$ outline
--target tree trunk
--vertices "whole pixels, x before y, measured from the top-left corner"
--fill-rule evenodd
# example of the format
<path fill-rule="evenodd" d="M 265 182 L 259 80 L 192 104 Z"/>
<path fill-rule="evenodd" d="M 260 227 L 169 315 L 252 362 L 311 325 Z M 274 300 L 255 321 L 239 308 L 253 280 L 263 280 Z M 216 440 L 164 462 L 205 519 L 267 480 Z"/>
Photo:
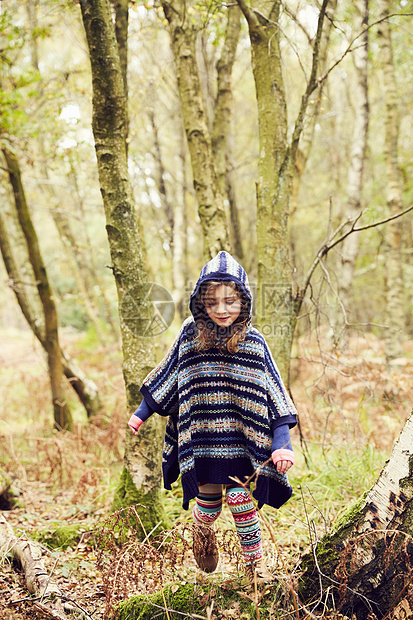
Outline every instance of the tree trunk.
<path fill-rule="evenodd" d="M 123 367 L 128 409 L 131 414 L 142 399 L 139 390 L 145 377 L 154 364 L 154 354 L 151 339 L 145 336 L 152 322 L 152 308 L 149 296 L 139 234 L 127 165 L 125 137 L 126 110 L 122 72 L 112 20 L 109 0 L 80 0 L 82 15 L 88 45 L 92 72 L 93 96 L 93 128 L 101 191 L 104 205 L 113 272 L 117 288 L 123 355 Z M 126 440 L 124 468 L 119 486 L 114 499 L 114 508 L 137 503 L 148 506 L 149 510 L 139 509 L 146 528 L 150 530 L 161 522 L 166 523 L 166 517 L 160 498 L 161 470 L 161 419 L 154 415 L 146 422 L 144 432 L 138 438 L 128 431 Z"/>
<path fill-rule="evenodd" d="M 387 181 L 386 194 L 389 216 L 403 209 L 401 178 L 398 160 L 398 148 L 399 126 L 397 90 L 389 20 L 385 20 L 381 24 L 378 32 L 381 51 L 381 59 L 383 75 L 384 97 L 386 106 L 385 129 L 385 145 L 384 149 Z M 401 223 L 398 219 L 388 224 L 386 228 L 386 300 L 387 327 L 386 332 L 386 357 L 388 362 L 403 356 L 402 342 L 405 324 L 404 317 L 404 294 L 401 247 Z M 381 17 L 389 16 L 391 4 L 390 0 L 382 0 L 381 7 Z"/>
<path fill-rule="evenodd" d="M 297 208 L 298 194 L 301 181 L 306 168 L 313 144 L 315 127 L 317 123 L 322 105 L 324 88 L 322 83 L 311 99 L 311 112 L 307 116 L 305 126 L 300 140 L 300 144 L 296 155 L 293 181 L 291 205 L 291 216 L 293 216 Z M 330 0 L 326 12 L 326 25 L 323 31 L 320 44 L 320 52 L 319 65 L 321 73 L 325 69 L 327 60 L 328 50 L 331 32 L 334 22 L 334 17 L 338 0 Z M 315 44 L 310 38 L 310 44 Z"/>
<path fill-rule="evenodd" d="M 241 11 L 237 5 L 227 7 L 228 16 L 225 39 L 221 55 L 216 65 L 217 73 L 217 94 L 214 109 L 214 117 L 211 137 L 221 195 L 227 198 L 229 205 L 229 229 L 233 254 L 238 260 L 243 260 L 243 255 L 240 224 L 236 198 L 231 176 L 232 163 L 229 140 L 233 98 L 231 81 L 234 62 L 241 29 Z"/>
<path fill-rule="evenodd" d="M 78 204 L 79 217 L 84 231 L 84 241 L 85 247 L 93 251 L 88 251 L 87 256 L 85 255 L 82 265 L 88 273 L 84 275 L 84 281 L 88 283 L 88 292 L 95 308 L 98 308 L 100 304 L 103 305 L 103 315 L 106 326 L 108 326 L 112 335 L 118 337 L 118 330 L 113 321 L 110 304 L 100 272 L 96 265 L 93 249 L 93 244 L 88 233 L 87 220 L 84 209 L 84 201 L 79 188 L 77 173 L 73 160 L 70 160 L 70 171 L 69 175 L 74 188 Z"/>
<path fill-rule="evenodd" d="M 356 70 L 357 86 L 354 99 L 355 121 L 349 171 L 348 172 L 348 188 L 347 192 L 348 198 L 346 214 L 348 220 L 354 220 L 360 212 L 363 189 L 364 168 L 368 134 L 369 118 L 368 83 L 368 19 L 369 13 L 368 0 L 359 0 L 356 7 L 359 18 L 356 25 L 357 32 L 363 32 L 357 52 L 353 57 Z M 340 261 L 338 273 L 338 292 L 344 313 L 339 310 L 335 313 L 334 322 L 335 333 L 334 338 L 336 343 L 341 342 L 345 346 L 345 332 L 348 321 L 347 316 L 353 301 L 353 284 L 355 264 L 357 258 L 359 245 L 359 233 L 350 234 L 343 242 L 340 251 Z"/>
<path fill-rule="evenodd" d="M 184 308 L 184 301 L 186 300 L 187 272 L 187 217 L 186 198 L 187 186 L 186 163 L 186 152 L 185 135 L 183 127 L 181 126 L 178 152 L 175 156 L 176 164 L 176 172 L 175 195 L 173 216 L 174 222 L 172 248 L 173 292 L 173 297 L 175 306 L 182 321 L 186 316 L 186 308 Z"/>
<path fill-rule="evenodd" d="M 304 571 L 300 581 L 300 595 L 309 605 L 317 600 L 320 608 L 325 596 L 333 594 L 337 607 L 341 613 L 361 620 L 386 617 L 393 610 L 392 618 L 411 618 L 413 613 L 412 595 L 413 553 L 413 413 L 408 419 L 393 450 L 392 454 L 375 485 L 340 521 L 333 532 L 319 540 L 312 540 L 313 553 L 309 553 L 303 558 L 302 567 Z M 370 610 L 374 615 L 369 616 Z"/>
<path fill-rule="evenodd" d="M 17 301 L 30 328 L 46 352 L 46 338 L 44 314 L 36 289 L 36 282 L 33 272 L 27 265 L 27 249 L 21 253 L 20 261 L 16 260 L 19 253 L 20 237 L 9 241 L 9 234 L 2 213 L 0 213 L 0 247 L 9 280 L 9 284 L 15 293 Z M 79 368 L 75 364 L 68 355 L 61 351 L 63 372 L 78 396 L 80 401 L 85 408 L 88 418 L 92 417 L 100 411 L 101 403 L 96 384 Z M 15 219 L 11 213 L 8 221 Z"/>
<path fill-rule="evenodd" d="M 287 138 L 287 107 L 283 81 L 282 62 L 279 43 L 280 31 L 278 24 L 281 2 L 271 0 L 253 1 L 250 8 L 245 0 L 237 1 L 247 21 L 251 45 L 252 67 L 254 76 L 258 109 L 259 143 L 257 194 L 257 252 L 258 270 L 257 324 L 268 342 L 283 377 L 288 378 L 292 338 L 297 318 L 293 301 L 288 226 L 289 210 L 292 188 L 293 169 L 308 103 L 311 95 L 317 87 L 317 73 L 323 24 L 328 0 L 323 0 L 318 19 L 317 33 L 314 42 L 313 59 L 310 77 L 298 113 L 290 144 Z"/>
<path fill-rule="evenodd" d="M 226 192 L 226 180 L 225 180 L 227 165 L 228 139 L 229 135 L 233 101 L 232 86 L 231 82 L 233 67 L 241 29 L 241 13 L 238 5 L 234 5 L 227 8 L 228 17 L 224 43 L 221 55 L 216 65 L 217 73 L 217 94 L 214 107 L 214 116 L 211 139 L 220 190 L 221 194 L 224 196 Z"/>
<path fill-rule="evenodd" d="M 202 95 L 198 68 L 196 60 L 196 48 L 197 28 L 194 23 L 194 15 L 188 15 L 186 4 L 180 0 L 173 0 L 169 2 L 163 1 L 163 8 L 169 24 L 173 54 L 176 68 L 179 93 L 185 130 L 191 159 L 193 178 L 193 183 L 198 203 L 198 209 L 203 233 L 204 247 L 204 257 L 208 260 L 214 256 L 221 250 L 229 250 L 229 243 L 227 225 L 223 200 L 219 187 Z"/>
<path fill-rule="evenodd" d="M 115 12 L 115 34 L 118 48 L 119 56 L 124 88 L 126 117 L 125 132 L 125 142 L 126 154 L 128 153 L 129 133 L 128 94 L 128 35 L 129 13 L 129 0 L 112 0 L 112 4 Z"/>
<path fill-rule="evenodd" d="M 3 146 L 3 152 L 7 164 L 9 177 L 13 192 L 20 225 L 26 240 L 29 258 L 32 267 L 44 314 L 45 338 L 45 347 L 47 355 L 49 373 L 51 385 L 55 427 L 60 430 L 71 430 L 73 424 L 70 410 L 66 400 L 63 379 L 63 371 L 58 334 L 58 321 L 57 310 L 52 291 L 48 280 L 45 266 L 41 254 L 37 236 L 27 205 L 21 178 L 18 160 L 14 153 Z"/>

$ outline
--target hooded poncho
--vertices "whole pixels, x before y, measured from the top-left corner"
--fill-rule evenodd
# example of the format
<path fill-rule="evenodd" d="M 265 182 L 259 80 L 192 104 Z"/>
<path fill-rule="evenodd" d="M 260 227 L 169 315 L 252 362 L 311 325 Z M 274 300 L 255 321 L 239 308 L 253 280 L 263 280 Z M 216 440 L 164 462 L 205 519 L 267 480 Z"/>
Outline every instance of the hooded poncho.
<path fill-rule="evenodd" d="M 198 350 L 196 338 L 200 288 L 207 281 L 235 282 L 247 300 L 248 312 L 251 313 L 251 294 L 246 273 L 242 266 L 226 252 L 222 251 L 203 268 L 191 296 L 190 305 L 193 316 L 184 322 L 178 335 L 164 359 L 145 379 L 141 392 L 151 409 L 164 416 L 168 416 L 163 455 L 163 473 L 165 489 L 169 489 L 180 473 L 183 490 L 183 508 L 188 509 L 189 501 L 199 495 L 198 483 L 232 483 L 231 477 L 238 477 L 241 481 L 258 471 L 253 494 L 260 506 L 266 504 L 278 508 L 290 498 L 292 491 L 286 475 L 278 473 L 272 462 L 262 465 L 270 459 L 273 431 L 277 426 L 288 424 L 291 428 L 297 421 L 295 408 L 288 395 L 264 338 L 256 328 L 248 327 L 243 341 L 238 344 L 238 350 L 235 354 L 216 347 L 203 351 Z"/>

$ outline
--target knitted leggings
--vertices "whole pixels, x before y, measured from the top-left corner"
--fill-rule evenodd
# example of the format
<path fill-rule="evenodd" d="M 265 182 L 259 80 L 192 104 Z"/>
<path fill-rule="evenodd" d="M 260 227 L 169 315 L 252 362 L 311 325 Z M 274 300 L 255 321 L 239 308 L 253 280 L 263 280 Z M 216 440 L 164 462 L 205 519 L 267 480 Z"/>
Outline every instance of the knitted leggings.
<path fill-rule="evenodd" d="M 227 504 L 233 516 L 245 561 L 247 565 L 257 561 L 262 558 L 263 554 L 261 539 L 261 530 L 257 512 L 253 504 L 250 494 L 243 487 L 234 485 L 226 485 L 226 498 Z M 196 499 L 196 503 L 193 510 L 193 518 L 195 523 L 211 525 L 220 515 L 222 508 L 222 485 L 218 484 L 205 484 L 199 486 L 199 494 Z"/>

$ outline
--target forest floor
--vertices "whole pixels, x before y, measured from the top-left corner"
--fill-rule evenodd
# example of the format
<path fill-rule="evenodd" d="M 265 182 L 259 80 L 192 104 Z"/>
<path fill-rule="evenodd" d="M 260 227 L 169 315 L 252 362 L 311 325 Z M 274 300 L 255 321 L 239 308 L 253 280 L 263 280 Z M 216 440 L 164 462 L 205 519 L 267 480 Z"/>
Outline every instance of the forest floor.
<path fill-rule="evenodd" d="M 71 401 L 75 416 L 74 433 L 57 433 L 51 430 L 51 416 L 45 360 L 41 351 L 27 332 L 1 333 L 0 374 L 0 401 L 4 407 L 0 419 L 0 468 L 13 478 L 20 506 L 2 512 L 18 537 L 25 536 L 39 540 L 44 548 L 44 560 L 49 576 L 59 585 L 72 607 L 71 618 L 109 619 L 109 604 L 133 594 L 150 593 L 159 588 L 159 577 L 147 557 L 134 573 L 134 554 L 128 562 L 114 548 L 118 534 L 113 534 L 106 548 L 97 544 L 97 538 L 110 512 L 111 501 L 122 464 L 126 417 L 119 346 L 100 347 L 83 335 L 64 334 L 64 346 L 98 385 L 105 407 L 102 417 L 89 425 L 75 400 Z M 407 345 L 404 359 L 389 369 L 385 365 L 383 343 L 372 335 L 352 338 L 348 353 L 321 352 L 314 339 L 301 340 L 292 362 L 292 390 L 300 415 L 302 437 L 294 430 L 293 439 L 297 461 L 289 477 L 295 492 L 289 503 L 279 511 L 266 508 L 262 512 L 268 526 L 262 528 L 268 566 L 285 586 L 299 580 L 300 556 L 310 543 L 309 523 L 313 522 L 319 536 L 329 530 L 346 508 L 374 483 L 411 409 L 411 388 L 413 376 L 413 347 Z M 221 554 L 217 572 L 210 576 L 200 574 L 188 550 L 190 543 L 190 513 L 181 510 L 181 489 L 177 486 L 165 495 L 166 509 L 176 534 L 188 551 L 175 558 L 174 566 L 165 568 L 162 580 L 199 585 L 201 609 L 205 605 L 204 618 L 256 618 L 256 612 L 246 613 L 240 606 L 247 596 L 240 584 L 241 569 L 229 511 L 225 507 L 219 525 Z M 0 590 L 0 620 L 25 620 L 45 617 L 27 591 L 22 575 L 7 555 L 1 559 Z M 114 552 L 121 569 L 114 580 L 107 565 Z M 279 607 L 278 614 L 260 617 L 297 618 L 295 614 Z M 229 603 L 218 598 L 223 588 L 232 589 L 234 596 Z M 129 552 L 134 549 L 133 531 L 125 527 Z M 320 616 L 331 617 L 325 607 L 317 610 Z M 168 618 L 157 610 L 152 617 Z"/>

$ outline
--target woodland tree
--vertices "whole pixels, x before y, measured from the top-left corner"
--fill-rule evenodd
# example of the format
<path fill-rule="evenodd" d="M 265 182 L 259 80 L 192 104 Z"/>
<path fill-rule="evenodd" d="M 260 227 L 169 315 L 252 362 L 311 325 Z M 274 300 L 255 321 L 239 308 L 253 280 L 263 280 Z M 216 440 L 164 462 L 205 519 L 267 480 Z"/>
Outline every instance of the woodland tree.
<path fill-rule="evenodd" d="M 291 345 L 296 321 L 296 313 L 293 307 L 293 301 L 288 229 L 289 211 L 295 161 L 310 96 L 318 86 L 318 68 L 323 27 L 328 1 L 324 0 L 320 9 L 317 29 L 313 50 L 311 71 L 303 95 L 290 142 L 288 138 L 287 100 L 285 92 L 280 44 L 281 32 L 279 26 L 281 2 L 266 0 L 249 5 L 243 0 L 237 0 L 248 24 L 251 47 L 251 55 L 258 110 L 259 138 L 259 149 L 257 195 L 257 244 L 258 280 L 257 321 L 268 342 L 283 376 L 288 377 Z"/>
<path fill-rule="evenodd" d="M 163 9 L 169 24 L 171 42 L 175 63 L 179 94 L 181 103 L 183 121 L 191 159 L 193 182 L 196 194 L 203 235 L 205 259 L 210 259 L 223 249 L 229 250 L 228 229 L 223 199 L 220 189 L 218 176 L 202 93 L 199 71 L 196 58 L 196 43 L 199 27 L 194 9 L 179 0 L 163 1 Z"/>
<path fill-rule="evenodd" d="M 47 356 L 49 374 L 51 386 L 55 428 L 62 430 L 71 430 L 73 422 L 69 406 L 66 398 L 63 380 L 63 370 L 58 331 L 58 316 L 55 302 L 40 249 L 38 238 L 29 211 L 21 179 L 20 167 L 16 155 L 4 145 L 2 149 L 4 155 L 13 192 L 16 209 L 20 225 L 26 241 L 28 254 L 33 271 L 44 315 L 44 346 Z"/>
<path fill-rule="evenodd" d="M 101 190 L 106 216 L 106 226 L 110 248 L 113 272 L 117 288 L 123 355 L 123 371 L 126 389 L 128 411 L 133 412 L 141 400 L 140 388 L 145 377 L 155 362 L 151 340 L 145 337 L 145 330 L 151 322 L 151 306 L 148 291 L 146 274 L 127 165 L 125 132 L 127 115 L 122 68 L 119 56 L 109 0 L 81 0 L 80 4 L 91 63 L 93 91 L 93 129 Z M 162 421 L 159 416 L 152 416 L 137 439 L 131 432 L 126 435 L 124 467 L 114 501 L 114 508 L 137 503 L 148 507 L 141 516 L 145 531 L 149 532 L 161 522 L 167 521 L 160 499 L 160 464 Z"/>
<path fill-rule="evenodd" d="M 385 144 L 384 149 L 387 181 L 386 198 L 389 214 L 402 211 L 403 205 L 400 169 L 398 159 L 399 122 L 397 89 L 393 56 L 391 29 L 389 19 L 390 9 L 392 4 L 390 0 L 383 0 L 380 6 L 383 20 L 380 25 L 378 33 L 380 41 L 384 97 L 386 106 L 385 129 Z M 401 220 L 396 220 L 389 225 L 386 232 L 386 303 L 388 328 L 386 332 L 386 354 L 389 361 L 402 357 L 402 335 L 404 331 L 404 292 L 401 249 Z"/>
<path fill-rule="evenodd" d="M 368 23 L 369 14 L 368 9 L 368 0 L 362 0 L 355 5 L 357 14 L 356 29 L 357 34 L 362 33 L 357 50 L 353 55 L 356 77 L 354 105 L 354 112 L 355 118 L 348 176 L 347 195 L 348 193 L 347 203 L 344 214 L 347 220 L 352 221 L 358 216 L 361 210 L 366 152 L 367 146 L 369 119 L 368 80 L 368 38 L 369 34 Z M 336 311 L 334 339 L 337 341 L 346 336 L 345 331 L 348 320 L 347 316 L 353 300 L 353 282 L 355 266 L 360 241 L 359 232 L 346 237 L 339 249 L 341 263 L 338 268 L 338 291 L 340 306 Z"/>

